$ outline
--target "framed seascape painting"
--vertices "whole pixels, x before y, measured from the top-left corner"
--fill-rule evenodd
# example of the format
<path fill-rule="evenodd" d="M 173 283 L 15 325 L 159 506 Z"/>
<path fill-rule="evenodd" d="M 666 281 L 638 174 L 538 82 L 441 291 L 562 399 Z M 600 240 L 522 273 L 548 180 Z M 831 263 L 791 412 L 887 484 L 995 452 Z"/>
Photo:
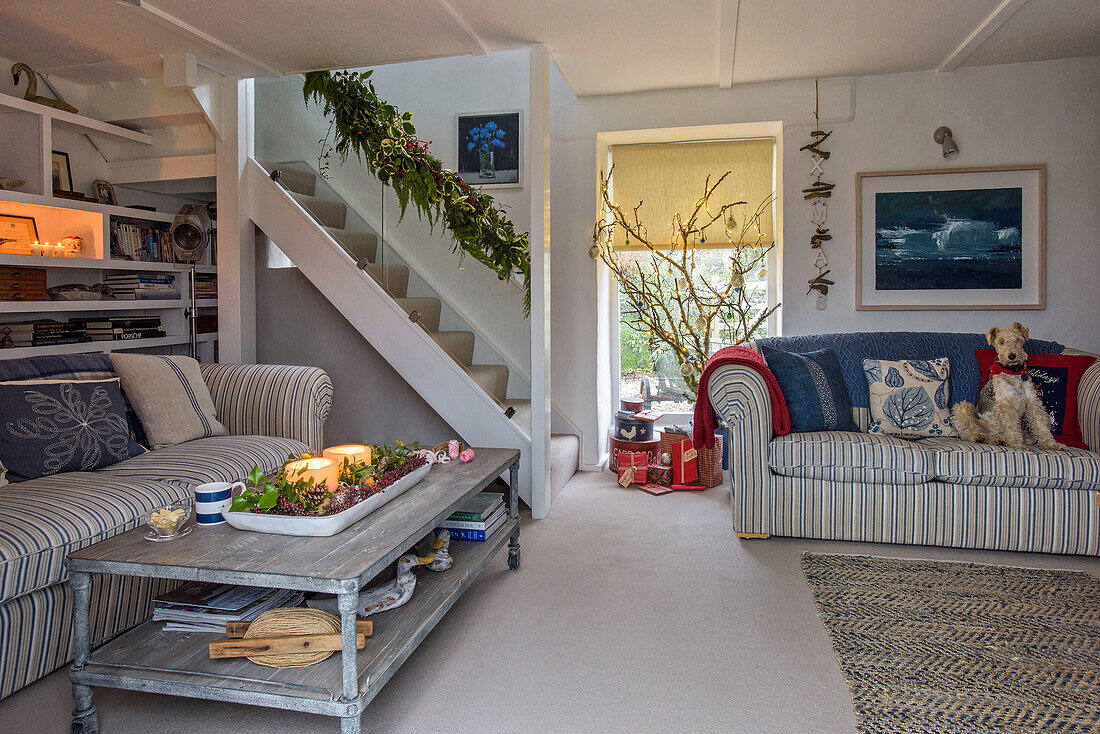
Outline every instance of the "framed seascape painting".
<path fill-rule="evenodd" d="M 491 113 L 456 115 L 457 141 L 457 173 L 470 185 L 498 187 L 522 187 L 522 110 Z"/>
<path fill-rule="evenodd" d="M 856 310 L 930 310 L 1045 309 L 1045 165 L 859 173 L 856 180 L 857 223 Z"/>

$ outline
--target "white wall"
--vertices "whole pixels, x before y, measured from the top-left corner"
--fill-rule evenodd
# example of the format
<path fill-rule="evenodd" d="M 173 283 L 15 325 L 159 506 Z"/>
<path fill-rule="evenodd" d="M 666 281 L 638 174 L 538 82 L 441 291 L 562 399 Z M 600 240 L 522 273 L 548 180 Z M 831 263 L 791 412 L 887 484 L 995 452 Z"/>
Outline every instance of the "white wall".
<path fill-rule="evenodd" d="M 809 247 L 811 224 L 799 190 L 808 184 L 809 156 L 798 151 L 812 127 L 813 80 L 750 85 L 728 89 L 679 90 L 577 99 L 558 75 L 553 78 L 552 202 L 554 402 L 584 430 L 583 463 L 597 463 L 606 449 L 597 429 L 597 365 L 602 353 L 597 337 L 597 265 L 587 257 L 597 200 L 596 136 L 599 132 L 776 120 L 784 125 L 784 242 L 782 282 L 783 334 L 872 330 L 985 331 L 990 325 L 1023 321 L 1036 336 L 1100 352 L 1100 233 L 1100 210 L 1095 203 L 1100 186 L 1100 57 L 958 70 L 948 74 L 925 72 L 823 81 L 825 127 L 836 130 L 825 147 L 833 152 L 825 167 L 827 179 L 838 184 L 829 205 L 829 225 L 834 238 L 827 247 L 834 281 L 827 311 L 816 311 L 805 282 L 814 274 Z M 1048 303 L 1045 311 L 857 312 L 854 305 L 855 219 L 854 176 L 861 171 L 972 166 L 1038 162 L 1048 165 L 1047 230 Z M 960 156 L 945 162 L 931 137 L 935 127 L 950 125 L 961 148 Z M 851 81 L 851 103 L 843 94 Z"/>
<path fill-rule="evenodd" d="M 529 55 L 527 50 L 475 56 L 466 56 L 376 67 L 372 79 L 379 95 L 403 111 L 412 111 L 418 138 L 431 142 L 429 150 L 449 167 L 456 167 L 455 114 L 521 109 L 526 117 L 529 106 Z M 397 205 L 391 193 L 386 199 L 386 238 L 408 263 L 447 303 L 451 304 L 472 327 L 490 340 L 508 363 L 530 370 L 530 326 L 522 311 L 522 290 L 512 283 L 500 281 L 493 272 L 468 257 L 462 271 L 451 244 L 438 227 L 434 237 L 411 209 L 402 225 L 395 228 Z M 256 99 L 256 148 L 259 159 L 276 162 L 302 160 L 315 161 L 327 126 L 317 106 L 302 107 L 301 77 L 293 76 L 278 80 L 258 81 Z M 358 163 L 340 167 L 333 161 L 330 183 L 340 196 L 362 212 L 372 225 L 378 225 L 379 185 Z M 519 232 L 530 229 L 529 185 L 524 171 L 524 187 L 493 189 L 489 192 L 503 205 Z M 528 141 L 523 140 L 523 158 L 526 162 Z M 479 352 L 479 361 L 489 361 Z"/>

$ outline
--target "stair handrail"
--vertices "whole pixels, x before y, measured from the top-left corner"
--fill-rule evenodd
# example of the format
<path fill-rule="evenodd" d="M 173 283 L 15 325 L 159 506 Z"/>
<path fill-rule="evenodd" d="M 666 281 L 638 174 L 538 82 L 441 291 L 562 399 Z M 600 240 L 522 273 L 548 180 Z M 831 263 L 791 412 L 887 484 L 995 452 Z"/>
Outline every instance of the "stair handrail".
<path fill-rule="evenodd" d="M 396 192 L 403 218 L 410 201 L 421 220 L 426 220 L 432 230 L 438 222 L 446 228 L 460 256 L 467 254 L 496 272 L 503 281 L 518 272 L 523 277 L 525 317 L 529 316 L 531 301 L 531 264 L 528 233 L 517 234 L 513 224 L 491 196 L 472 187 L 455 172 L 444 167 L 442 162 L 430 154 L 426 143 L 416 137 L 411 112 L 402 112 L 378 96 L 370 79 L 372 70 L 358 71 L 310 72 L 305 75 L 303 95 L 307 104 L 312 100 L 323 104 L 323 113 L 330 121 L 329 135 L 322 142 L 322 175 L 326 167 L 323 163 L 334 151 L 344 164 L 352 153 L 377 178 Z"/>

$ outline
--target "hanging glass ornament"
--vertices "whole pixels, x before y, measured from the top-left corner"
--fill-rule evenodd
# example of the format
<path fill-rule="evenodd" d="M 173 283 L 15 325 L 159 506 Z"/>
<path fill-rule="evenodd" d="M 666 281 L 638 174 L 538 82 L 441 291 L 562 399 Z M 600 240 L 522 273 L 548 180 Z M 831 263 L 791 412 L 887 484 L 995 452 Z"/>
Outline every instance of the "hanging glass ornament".
<path fill-rule="evenodd" d="M 680 369 L 682 375 L 686 377 L 692 373 L 693 369 L 692 364 L 688 361 L 686 361 L 681 364 Z"/>
<path fill-rule="evenodd" d="M 757 276 L 759 280 L 765 280 L 768 276 L 769 272 L 766 267 L 762 267 L 758 272 Z"/>
<path fill-rule="evenodd" d="M 739 289 L 744 283 L 744 278 L 742 274 L 739 270 L 734 269 L 731 276 L 731 281 L 735 288 L 735 289 Z"/>
<path fill-rule="evenodd" d="M 736 232 L 738 224 L 733 214 L 731 212 L 727 217 L 724 223 L 725 229 L 731 240 Z"/>
<path fill-rule="evenodd" d="M 596 245 L 592 245 L 588 251 L 588 255 L 593 261 L 599 258 L 600 252 L 600 248 Z"/>
<path fill-rule="evenodd" d="M 684 290 L 688 289 L 688 282 L 686 278 L 680 277 L 676 282 L 677 288 Z"/>
<path fill-rule="evenodd" d="M 707 327 L 707 321 L 705 317 L 700 314 L 695 320 L 694 324 L 695 328 L 699 331 L 704 331 Z"/>

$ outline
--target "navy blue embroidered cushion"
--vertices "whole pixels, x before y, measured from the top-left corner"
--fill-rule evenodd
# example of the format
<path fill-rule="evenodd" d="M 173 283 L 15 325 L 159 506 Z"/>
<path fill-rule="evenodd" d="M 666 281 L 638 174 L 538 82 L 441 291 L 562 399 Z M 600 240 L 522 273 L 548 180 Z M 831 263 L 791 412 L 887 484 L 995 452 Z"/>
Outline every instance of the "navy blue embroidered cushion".
<path fill-rule="evenodd" d="M 836 353 L 831 348 L 800 354 L 780 351 L 762 347 L 761 351 L 769 367 L 776 377 L 791 417 L 792 433 L 829 430 L 859 431 L 852 417 L 852 407 Z"/>
<path fill-rule="evenodd" d="M 7 481 L 18 482 L 62 472 L 99 469 L 143 453 L 144 449 L 132 439 L 118 379 L 103 380 L 47 382 L 37 381 L 0 384 L 0 460 L 7 471 Z"/>

